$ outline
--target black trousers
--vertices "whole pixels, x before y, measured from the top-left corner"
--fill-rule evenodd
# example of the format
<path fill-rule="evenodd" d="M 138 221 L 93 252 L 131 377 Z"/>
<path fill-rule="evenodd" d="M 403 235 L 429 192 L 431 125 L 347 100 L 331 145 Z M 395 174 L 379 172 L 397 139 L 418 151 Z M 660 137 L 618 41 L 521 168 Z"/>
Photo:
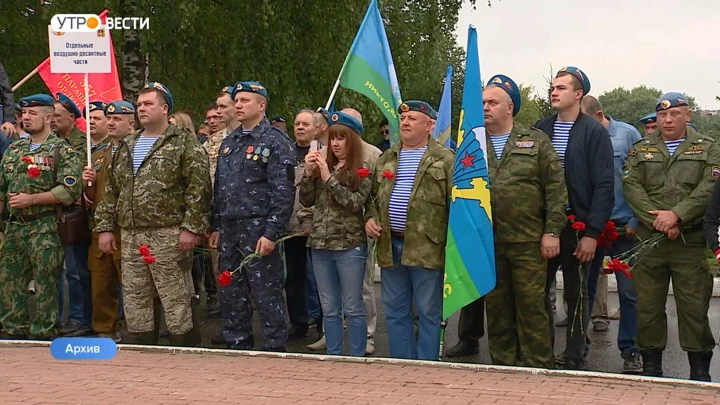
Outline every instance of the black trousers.
<path fill-rule="evenodd" d="M 555 278 L 558 268 L 562 269 L 564 288 L 564 296 L 566 300 L 568 311 L 568 325 L 566 329 L 566 340 L 567 344 L 565 353 L 566 363 L 569 359 L 581 368 L 584 364 L 583 358 L 589 320 L 588 289 L 589 267 L 591 263 L 580 264 L 574 255 L 578 240 L 577 231 L 571 230 L 569 223 L 560 234 L 560 254 L 556 257 L 549 261 L 545 290 L 546 294 L 546 308 L 549 318 L 549 326 L 551 334 L 551 339 L 554 348 L 555 336 L 554 316 L 549 297 L 549 291 L 552 280 Z"/>
<path fill-rule="evenodd" d="M 196 249 L 193 253 L 192 277 L 194 286 L 195 295 L 200 295 L 201 290 L 200 286 L 204 281 L 204 286 L 207 296 L 217 296 L 217 291 L 216 276 L 213 267 L 212 259 L 209 252 L 205 250 Z M 204 246 L 200 246 L 199 247 L 204 248 Z"/>
<path fill-rule="evenodd" d="M 284 242 L 284 249 L 287 272 L 285 283 L 284 285 L 290 322 L 293 325 L 307 325 L 308 321 L 305 299 L 305 289 L 307 266 L 307 237 L 303 236 L 298 236 L 289 239 Z"/>
<path fill-rule="evenodd" d="M 478 340 L 485 335 L 484 322 L 485 302 L 483 296 L 472 303 L 462 308 L 460 315 L 458 327 L 458 332 L 459 340 L 476 346 L 478 345 Z"/>

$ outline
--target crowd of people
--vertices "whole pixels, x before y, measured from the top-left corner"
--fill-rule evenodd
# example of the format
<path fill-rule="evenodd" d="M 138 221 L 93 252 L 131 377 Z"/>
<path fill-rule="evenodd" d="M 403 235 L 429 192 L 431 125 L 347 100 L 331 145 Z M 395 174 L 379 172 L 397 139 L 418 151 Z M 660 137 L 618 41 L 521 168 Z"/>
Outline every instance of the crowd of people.
<path fill-rule="evenodd" d="M 0 181 L 2 243 L 0 249 L 0 319 L 5 337 L 41 339 L 95 335 L 121 340 L 119 323 L 124 319 L 128 333 L 123 343 L 158 344 L 162 313 L 172 345 L 199 345 L 199 298 L 204 288 L 208 314 L 222 318 L 222 334 L 211 339 L 232 349 L 286 351 L 286 341 L 304 338 L 315 324 L 320 339 L 307 347 L 336 355 L 366 356 L 374 353 L 377 312 L 374 288 L 376 262 L 382 271 L 381 296 L 391 357 L 437 361 L 439 355 L 448 213 L 453 192 L 454 152 L 431 139 L 438 112 L 427 102 L 409 99 L 399 106 L 400 141 L 391 145 L 387 119 L 378 124 L 383 140 L 374 147 L 362 138 L 367 129 L 358 110 L 301 109 L 294 118 L 290 138 L 285 117 L 266 118 L 270 92 L 259 82 L 241 81 L 220 90 L 197 131 L 189 114 L 175 111 L 171 91 L 160 82 L 151 82 L 137 94 L 137 103 L 92 101 L 89 108 L 91 159 L 87 165 L 86 136 L 74 126 L 82 111 L 64 94 L 23 97 L 2 129 L 14 140 L 3 153 Z M 713 189 L 720 174 L 720 150 L 715 141 L 689 127 L 691 113 L 687 99 L 680 93 L 665 93 L 646 117 L 644 137 L 632 126 L 604 114 L 601 103 L 591 95 L 589 78 L 577 67 L 565 67 L 553 79 L 550 98 L 555 114 L 540 119 L 532 129 L 513 120 L 522 107 L 519 88 L 511 78 L 496 74 L 482 91 L 488 155 L 457 160 L 463 168 L 486 161 L 491 187 L 497 285 L 493 291 L 462 309 L 459 322 L 459 344 L 444 351 L 448 358 L 477 352 L 486 317 L 490 356 L 494 364 L 546 368 L 585 369 L 591 315 L 607 293 L 599 285 L 606 272 L 605 258 L 629 252 L 652 235 L 665 235 L 626 271 L 615 271 L 620 302 L 618 344 L 624 372 L 662 377 L 662 355 L 668 337 L 665 307 L 670 279 L 677 305 L 681 348 L 688 353 L 691 379 L 708 380 L 714 342 L 707 316 L 713 282 L 706 258 L 707 243 L 719 258 L 720 189 Z M 562 270 L 566 311 L 567 345 L 562 355 L 554 359 L 556 271 Z M 31 317 L 25 304 L 30 286 L 37 299 L 37 315 Z M 610 223 L 619 236 L 609 244 L 599 244 Z M 263 335 L 257 346 L 251 322 L 256 311 Z M 63 314 L 66 281 L 70 313 Z M 593 329 L 604 329 L 601 321 L 593 321 Z M 343 347 L 345 329 L 349 348 Z"/>

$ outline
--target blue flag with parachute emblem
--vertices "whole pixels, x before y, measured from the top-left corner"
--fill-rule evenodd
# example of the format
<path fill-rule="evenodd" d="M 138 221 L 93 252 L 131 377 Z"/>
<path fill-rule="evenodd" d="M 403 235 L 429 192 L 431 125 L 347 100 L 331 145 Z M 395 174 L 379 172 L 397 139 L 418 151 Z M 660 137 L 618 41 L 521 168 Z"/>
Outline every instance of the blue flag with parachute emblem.
<path fill-rule="evenodd" d="M 438 114 L 432 137 L 439 143 L 455 151 L 456 146 L 451 136 L 451 122 L 452 118 L 451 111 L 451 105 L 452 101 L 451 97 L 452 67 L 450 64 L 447 68 L 440 104 L 438 108 Z"/>

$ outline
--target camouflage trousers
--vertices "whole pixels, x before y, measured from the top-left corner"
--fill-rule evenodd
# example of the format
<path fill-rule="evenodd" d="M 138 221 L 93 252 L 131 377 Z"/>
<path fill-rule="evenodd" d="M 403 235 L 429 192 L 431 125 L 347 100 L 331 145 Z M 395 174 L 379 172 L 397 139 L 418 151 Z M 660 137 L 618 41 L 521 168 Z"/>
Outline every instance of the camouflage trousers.
<path fill-rule="evenodd" d="M 27 224 L 9 223 L 2 242 L 0 252 L 0 322 L 9 334 L 19 336 L 29 336 L 45 339 L 54 337 L 57 333 L 56 326 L 58 311 L 58 283 L 64 260 L 64 248 L 61 244 L 54 223 L 56 217 L 50 216 Z M 27 306 L 28 284 L 34 277 L 35 281 L 37 315 L 31 324 Z M 46 232 L 36 232 L 35 229 L 44 229 Z"/>
<path fill-rule="evenodd" d="M 670 280 L 672 280 L 674 296 L 677 309 L 679 341 L 683 350 L 692 352 L 713 350 L 715 344 L 708 320 L 708 312 L 713 286 L 713 279 L 705 255 L 706 244 L 701 232 L 684 233 L 686 244 L 679 238 L 673 241 L 667 240 L 661 241 L 658 246 L 640 259 L 633 270 L 632 285 L 637 297 L 637 347 L 641 350 L 657 349 L 664 350 L 667 342 L 667 327 L 666 304 Z"/>
<path fill-rule="evenodd" d="M 91 283 L 92 311 L 92 330 L 98 333 L 109 334 L 119 331 L 119 316 L 118 307 L 119 303 L 118 290 L 121 278 L 120 255 L 115 255 L 103 253 L 98 246 L 98 240 L 99 234 L 93 232 L 91 243 L 88 252 L 88 261 L 87 265 L 90 273 Z M 116 242 L 120 241 L 119 232 L 115 232 Z"/>
<path fill-rule="evenodd" d="M 286 304 L 283 294 L 284 283 L 283 264 L 277 245 L 271 254 L 252 260 L 250 264 L 238 270 L 233 274 L 230 285 L 220 288 L 220 298 L 223 335 L 228 347 L 234 349 L 253 350 L 254 340 L 251 319 L 251 294 L 255 300 L 255 306 L 261 322 L 264 339 L 262 349 L 268 351 L 284 351 L 287 339 Z M 219 270 L 235 270 L 246 256 L 254 253 L 257 242 L 264 232 L 266 218 L 256 219 L 228 220 L 221 222 L 219 246 Z"/>
<path fill-rule="evenodd" d="M 154 330 L 154 316 L 155 310 L 153 300 L 155 296 L 159 297 L 169 332 L 174 335 L 181 335 L 190 331 L 193 327 L 191 304 L 191 298 L 193 291 L 192 279 L 190 273 L 192 265 L 192 249 L 184 252 L 179 250 L 178 241 L 180 231 L 178 227 L 168 227 L 164 228 L 121 229 L 122 271 L 122 286 L 124 309 L 128 332 L 133 333 L 149 332 Z M 143 244 L 147 245 L 155 260 L 154 264 L 145 264 L 137 249 Z"/>
<path fill-rule="evenodd" d="M 545 286 L 547 263 L 540 255 L 538 242 L 528 243 L 495 243 L 496 276 L 497 280 L 496 287 L 486 297 L 489 350 L 493 364 L 516 366 L 520 355 L 524 366 L 528 367 L 549 368 L 553 367 L 551 337 L 548 328 L 548 315 L 545 309 Z"/>

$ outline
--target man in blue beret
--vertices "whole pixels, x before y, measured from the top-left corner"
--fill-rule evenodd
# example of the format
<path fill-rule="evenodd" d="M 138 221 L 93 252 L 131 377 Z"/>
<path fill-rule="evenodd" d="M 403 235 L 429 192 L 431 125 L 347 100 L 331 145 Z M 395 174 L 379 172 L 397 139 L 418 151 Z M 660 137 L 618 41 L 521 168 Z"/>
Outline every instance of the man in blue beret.
<path fill-rule="evenodd" d="M 168 114 L 173 104 L 173 98 L 168 88 L 158 82 L 151 82 L 137 94 L 137 116 L 143 128 L 140 132 L 125 136 L 113 158 L 107 177 L 105 193 L 95 213 L 96 224 L 94 230 L 98 234 L 98 246 L 103 253 L 111 255 L 120 249 L 122 260 L 122 277 L 123 299 L 127 328 L 133 342 L 143 344 L 156 344 L 158 340 L 158 324 L 155 320 L 155 311 L 163 311 L 170 336 L 170 345 L 191 346 L 199 345 L 198 325 L 192 321 L 196 312 L 192 306 L 193 283 L 191 273 L 193 248 L 207 231 L 211 190 L 207 154 L 193 134 L 168 122 Z M 121 242 L 119 246 L 115 233 L 116 226 L 120 227 Z"/>
<path fill-rule="evenodd" d="M 391 357 L 428 360 L 438 360 L 440 325 L 442 313 L 442 287 L 449 205 L 454 159 L 453 152 L 437 143 L 431 136 L 437 113 L 427 102 L 412 99 L 401 104 L 397 111 L 400 116 L 400 140 L 378 158 L 373 174 L 373 185 L 366 209 L 366 234 L 377 241 L 377 261 L 382 270 L 382 300 L 386 321 Z M 411 308 L 413 304 L 419 319 L 418 336 L 415 340 Z"/>
<path fill-rule="evenodd" d="M 264 336 L 262 350 L 284 352 L 287 339 L 286 304 L 283 295 L 283 264 L 276 244 L 286 233 L 294 202 L 294 169 L 297 163 L 294 146 L 286 133 L 270 124 L 265 115 L 268 102 L 268 92 L 260 82 L 245 81 L 236 83 L 232 96 L 235 101 L 236 115 L 241 125 L 221 142 L 218 156 L 213 196 L 210 247 L 219 249 L 219 269 L 234 271 L 248 255 L 256 253 L 261 256 L 234 272 L 228 285 L 220 287 L 221 311 L 223 335 L 228 348 L 254 350 L 255 340 L 252 333 L 250 291 L 255 298 L 255 306 L 260 317 Z"/>
<path fill-rule="evenodd" d="M 566 209 L 568 215 L 573 215 L 560 234 L 560 254 L 549 261 L 546 285 L 547 294 L 558 270 L 561 266 L 564 280 L 564 293 L 569 310 L 567 325 L 566 337 L 567 347 L 564 359 L 566 369 L 584 369 L 584 351 L 589 318 L 587 284 L 582 281 L 587 280 L 589 265 L 595 255 L 597 240 L 611 214 L 614 205 L 613 182 L 613 151 L 608 132 L 601 124 L 581 112 L 581 100 L 590 91 L 590 83 L 586 74 L 578 68 L 569 66 L 561 69 L 553 80 L 550 95 L 552 107 L 556 114 L 540 119 L 535 126 L 547 134 L 560 157 L 564 170 L 569 199 Z M 551 322 L 549 326 L 554 341 L 553 310 L 548 298 L 546 308 Z M 576 231 L 571 227 L 574 220 L 586 225 L 584 230 Z"/>
<path fill-rule="evenodd" d="M 653 112 L 643 117 L 639 120 L 644 126 L 644 136 L 648 136 L 655 131 L 658 127 L 656 112 Z"/>
<path fill-rule="evenodd" d="M 68 336 L 81 336 L 90 332 L 91 316 L 91 302 L 89 293 L 90 287 L 90 276 L 87 264 L 88 244 L 74 244 L 66 246 L 65 261 L 65 266 L 60 277 L 59 290 L 59 299 L 61 303 L 65 300 L 64 280 L 67 280 L 68 290 L 69 315 L 66 323 L 64 317 L 64 304 L 59 307 L 59 316 L 60 334 Z M 69 97 L 62 93 L 56 93 L 55 102 L 55 111 L 52 123 L 52 130 L 60 137 L 66 140 L 72 148 L 76 151 L 83 161 L 86 161 L 87 140 L 86 135 L 77 128 L 75 124 L 77 118 L 82 116 L 80 109 Z"/>
<path fill-rule="evenodd" d="M 92 203 L 91 210 L 95 212 L 104 195 L 108 172 L 113 157 L 123 138 L 133 131 L 135 110 L 133 105 L 125 101 L 117 101 L 109 104 L 98 102 L 91 103 L 90 122 L 93 141 L 92 154 L 92 166 L 86 166 L 83 171 L 84 193 Z M 91 276 L 92 316 L 92 329 L 98 336 L 111 338 L 119 343 L 120 339 L 119 315 L 121 311 L 119 290 L 120 284 L 120 249 L 110 254 L 104 253 L 99 246 L 99 234 L 93 231 L 88 257 L 88 266 Z M 120 228 L 116 226 L 114 230 L 116 240 L 120 240 Z M 95 224 L 94 218 L 90 218 L 91 229 Z M 103 133 L 106 133 L 106 138 L 98 142 Z M 99 108 L 104 108 L 104 114 L 100 114 Z"/>
<path fill-rule="evenodd" d="M 4 170 L 0 171 L 0 210 L 10 215 L 2 217 L 0 227 L 4 232 L 0 249 L 0 285 L 3 289 L 0 299 L 0 319 L 7 334 L 12 337 L 48 340 L 57 336 L 56 324 L 58 313 L 57 291 L 65 253 L 58 234 L 56 206 L 69 206 L 82 195 L 82 187 L 80 180 L 81 159 L 73 148 L 51 131 L 50 125 L 54 114 L 54 100 L 50 95 L 38 94 L 20 100 L 24 127 L 30 136 L 13 143 L 0 162 Z M 31 323 L 26 305 L 28 282 L 34 277 L 38 313 Z"/>
<path fill-rule="evenodd" d="M 488 148 L 488 168 L 493 190 L 492 200 L 497 282 L 495 289 L 486 295 L 489 353 L 494 364 L 516 366 L 521 358 L 526 367 L 552 368 L 553 362 L 548 315 L 545 310 L 545 287 L 547 260 L 559 254 L 560 242 L 558 237 L 566 222 L 564 210 L 567 194 L 560 159 L 547 136 L 540 131 L 520 125 L 513 118 L 521 109 L 520 89 L 512 79 L 504 75 L 497 75 L 490 78 L 483 92 L 483 102 Z M 460 339 L 459 344 L 444 353 L 450 357 L 478 353 L 478 339 L 483 336 L 484 299 L 479 299 L 461 310 L 458 334 Z M 546 207 L 543 214 L 538 214 L 542 207 Z"/>
<path fill-rule="evenodd" d="M 702 223 L 714 187 L 720 176 L 720 149 L 713 138 L 702 135 L 686 125 L 692 115 L 687 97 L 680 93 L 672 92 L 659 97 L 655 107 L 659 130 L 633 146 L 623 169 L 624 196 L 640 223 L 637 230 L 639 238 L 646 239 L 652 234 L 660 232 L 668 237 L 660 241 L 658 246 L 642 256 L 633 269 L 632 284 L 637 296 L 637 346 L 641 353 L 644 365 L 643 375 L 663 376 L 662 358 L 667 342 L 666 301 L 671 280 L 677 307 L 680 348 L 687 351 L 690 367 L 690 380 L 710 381 L 709 369 L 715 343 L 708 321 L 708 310 L 713 287 L 713 279 L 706 257 L 707 246 Z M 717 238 L 717 229 L 708 231 L 711 240 Z"/>
<path fill-rule="evenodd" d="M 610 218 L 616 227 L 624 231 L 619 233 L 618 239 L 609 246 L 599 246 L 590 267 L 588 283 L 589 310 L 595 332 L 606 332 L 609 328 L 609 321 L 600 318 L 607 318 L 607 275 L 601 272 L 605 256 L 613 257 L 634 248 L 636 244 L 636 231 L 638 224 L 638 219 L 628 205 L 623 194 L 622 170 L 633 144 L 642 138 L 636 128 L 604 114 L 602 104 L 595 97 L 588 95 L 583 98 L 581 107 L 584 114 L 597 120 L 609 133 L 614 155 L 613 163 L 614 169 L 614 205 Z M 635 345 L 637 311 L 635 294 L 632 288 L 631 279 L 621 272 L 615 272 L 620 310 L 620 314 L 617 344 L 623 359 L 623 373 L 637 374 L 642 372 L 642 362 L 640 354 Z"/>

